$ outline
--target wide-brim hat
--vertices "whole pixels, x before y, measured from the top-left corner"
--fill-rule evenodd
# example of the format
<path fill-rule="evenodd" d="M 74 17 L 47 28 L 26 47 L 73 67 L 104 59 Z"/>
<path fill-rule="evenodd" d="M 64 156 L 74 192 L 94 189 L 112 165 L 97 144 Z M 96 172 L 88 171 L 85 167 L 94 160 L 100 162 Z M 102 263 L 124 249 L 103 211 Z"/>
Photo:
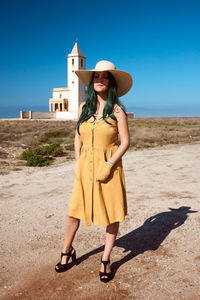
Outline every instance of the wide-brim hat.
<path fill-rule="evenodd" d="M 88 86 L 91 80 L 93 72 L 101 72 L 106 71 L 111 73 L 115 79 L 117 84 L 117 96 L 119 97 L 125 95 L 131 88 L 133 83 L 133 79 L 129 73 L 121 70 L 117 70 L 114 64 L 108 61 L 102 60 L 104 61 L 100 61 L 96 64 L 95 69 L 89 70 L 79 70 L 75 71 L 76 74 L 79 78 L 84 84 L 84 85 Z"/>

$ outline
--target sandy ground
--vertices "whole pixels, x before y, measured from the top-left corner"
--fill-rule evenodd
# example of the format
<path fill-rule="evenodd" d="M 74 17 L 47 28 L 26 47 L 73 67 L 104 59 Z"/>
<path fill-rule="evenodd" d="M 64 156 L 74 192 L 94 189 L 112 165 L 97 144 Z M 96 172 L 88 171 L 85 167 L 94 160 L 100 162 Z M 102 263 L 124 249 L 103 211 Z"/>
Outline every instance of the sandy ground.
<path fill-rule="evenodd" d="M 200 143 L 196 144 L 171 146 L 148 150 L 128 152 L 123 157 L 127 191 L 129 213 L 125 221 L 120 224 L 120 231 L 111 258 L 112 263 L 113 277 L 112 281 L 106 284 L 100 282 L 98 276 L 100 264 L 100 257 L 103 249 L 105 228 L 93 226 L 85 228 L 82 222 L 74 243 L 77 253 L 79 265 L 70 268 L 66 273 L 58 274 L 53 270 L 60 257 L 64 233 L 65 218 L 74 180 L 74 161 L 56 166 L 33 168 L 25 167 L 21 170 L 0 177 L 1 221 L 1 299 L 154 299 L 200 299 L 200 287 L 199 283 L 200 273 Z"/>

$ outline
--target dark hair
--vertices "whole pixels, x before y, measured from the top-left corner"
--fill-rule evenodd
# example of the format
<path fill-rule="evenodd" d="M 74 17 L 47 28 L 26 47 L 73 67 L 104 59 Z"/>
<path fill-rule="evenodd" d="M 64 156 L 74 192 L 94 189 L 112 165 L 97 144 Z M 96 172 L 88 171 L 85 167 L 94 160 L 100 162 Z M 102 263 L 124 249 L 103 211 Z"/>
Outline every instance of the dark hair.
<path fill-rule="evenodd" d="M 92 75 L 92 76 L 91 80 L 88 86 L 88 91 L 87 95 L 86 102 L 82 107 L 82 112 L 77 123 L 77 130 L 80 135 L 79 128 L 80 124 L 87 120 L 92 116 L 95 118 L 94 114 L 96 110 L 97 106 L 97 93 L 94 89 L 93 79 L 94 77 L 95 71 Z M 120 101 L 117 96 L 117 84 L 113 75 L 109 72 L 108 71 L 109 77 L 109 85 L 107 101 L 103 111 L 103 119 L 106 123 L 111 124 L 106 119 L 107 115 L 111 117 L 112 119 L 116 120 L 116 118 L 112 112 L 115 104 L 118 104 L 122 109 L 125 113 L 127 116 L 125 109 L 123 105 Z"/>

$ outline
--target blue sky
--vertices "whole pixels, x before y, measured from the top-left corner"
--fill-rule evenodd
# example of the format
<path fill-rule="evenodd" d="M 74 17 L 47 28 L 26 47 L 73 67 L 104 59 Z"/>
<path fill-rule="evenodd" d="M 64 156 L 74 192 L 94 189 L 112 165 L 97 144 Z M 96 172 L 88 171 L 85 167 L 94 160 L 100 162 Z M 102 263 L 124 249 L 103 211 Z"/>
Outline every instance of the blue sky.
<path fill-rule="evenodd" d="M 39 105 L 48 107 L 48 100 L 51 96 L 53 87 L 67 87 L 67 55 L 72 49 L 77 37 L 80 49 L 86 57 L 86 69 L 94 68 L 97 61 L 104 59 L 112 61 L 117 68 L 130 72 L 134 81 L 133 87 L 129 93 L 120 99 L 128 107 L 177 107 L 200 108 L 200 1 L 157 0 L 123 0 L 100 0 L 69 1 L 57 0 L 7 0 L 1 1 L 0 18 L 1 31 L 0 36 L 1 41 L 0 54 L 0 86 L 1 90 L 0 105 L 13 105 L 26 106 Z"/>

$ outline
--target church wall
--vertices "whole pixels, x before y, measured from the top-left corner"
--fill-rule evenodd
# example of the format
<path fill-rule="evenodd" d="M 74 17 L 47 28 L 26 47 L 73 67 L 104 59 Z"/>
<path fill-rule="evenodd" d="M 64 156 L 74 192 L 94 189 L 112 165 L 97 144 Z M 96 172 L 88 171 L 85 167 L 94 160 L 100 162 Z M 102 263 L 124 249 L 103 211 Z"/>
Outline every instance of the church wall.
<path fill-rule="evenodd" d="M 79 96 L 80 102 L 79 100 L 78 106 L 79 106 L 81 102 L 85 100 L 86 93 L 85 92 L 85 87 L 83 83 L 79 80 Z M 86 65 L 85 67 L 85 62 L 86 62 L 84 58 L 80 57 L 79 58 L 79 68 L 81 69 L 85 69 Z"/>
<path fill-rule="evenodd" d="M 73 120 L 77 120 L 78 115 L 77 112 L 56 112 L 56 119 L 66 119 Z"/>
<path fill-rule="evenodd" d="M 68 79 L 69 97 L 70 101 L 69 102 L 69 111 L 78 111 L 78 107 L 79 91 L 79 80 L 76 74 L 75 75 L 75 70 L 79 69 L 79 56 L 74 54 L 73 56 L 68 55 Z"/>
<path fill-rule="evenodd" d="M 69 95 L 69 92 L 67 91 L 59 91 L 61 92 L 57 91 L 53 91 L 53 98 L 55 99 L 59 99 L 63 98 L 68 99 Z"/>

